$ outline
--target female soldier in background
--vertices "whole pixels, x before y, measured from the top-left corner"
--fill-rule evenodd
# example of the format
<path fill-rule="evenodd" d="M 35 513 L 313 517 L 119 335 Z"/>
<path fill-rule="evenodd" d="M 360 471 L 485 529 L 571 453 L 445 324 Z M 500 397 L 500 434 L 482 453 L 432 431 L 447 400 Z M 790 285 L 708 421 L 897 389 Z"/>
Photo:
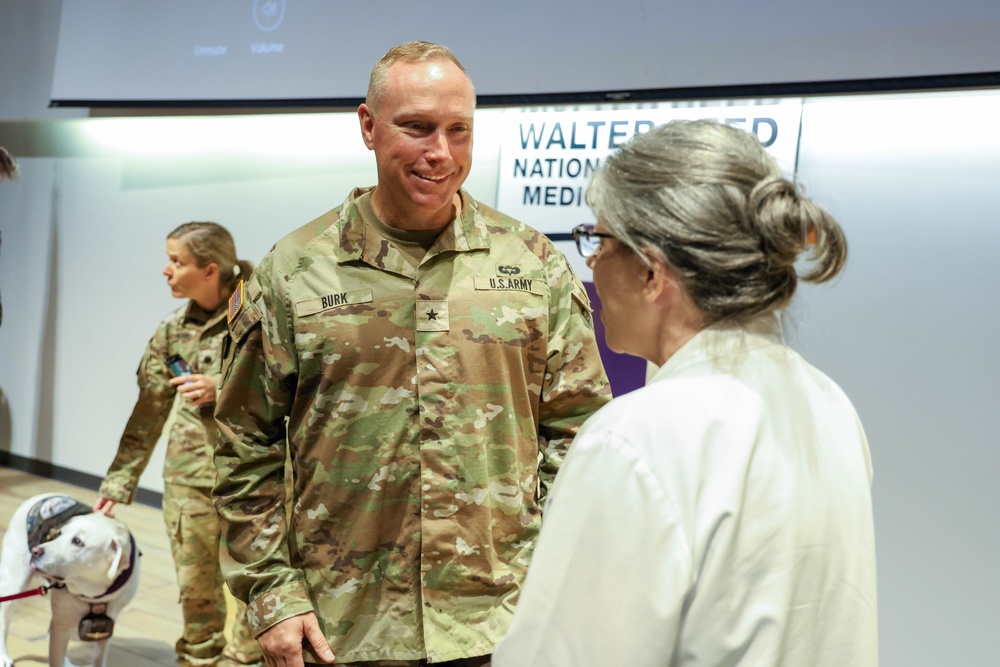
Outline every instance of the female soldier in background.
<path fill-rule="evenodd" d="M 169 260 L 163 271 L 174 297 L 189 301 L 162 321 L 148 345 L 137 372 L 139 397 L 120 441 L 119 450 L 99 490 L 94 510 L 110 515 L 116 503 L 132 503 L 139 480 L 173 408 L 164 469 L 163 511 L 178 579 L 183 616 L 183 634 L 176 644 L 179 665 L 190 667 L 206 667 L 260 664 L 261 654 L 247 624 L 245 604 L 237 603 L 232 641 L 227 644 L 223 632 L 227 611 L 219 562 L 220 528 L 212 497 L 215 474 L 213 452 L 217 436 L 213 413 L 222 360 L 222 345 L 227 332 L 227 302 L 240 280 L 249 277 L 254 265 L 237 257 L 234 242 L 227 229 L 213 222 L 191 222 L 180 225 L 168 235 L 166 245 Z M 168 358 L 178 354 L 191 367 L 188 375 L 179 376 L 168 367 Z"/>

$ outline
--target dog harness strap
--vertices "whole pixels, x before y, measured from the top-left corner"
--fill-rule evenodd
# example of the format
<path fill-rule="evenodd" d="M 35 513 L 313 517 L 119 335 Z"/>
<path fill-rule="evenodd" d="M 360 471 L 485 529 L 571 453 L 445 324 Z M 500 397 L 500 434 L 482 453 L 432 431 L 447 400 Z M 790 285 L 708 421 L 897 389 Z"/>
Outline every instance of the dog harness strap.
<path fill-rule="evenodd" d="M 92 509 L 86 505 L 68 496 L 62 495 L 55 495 L 41 500 L 29 509 L 26 521 L 26 526 L 29 550 L 53 539 L 58 536 L 63 526 L 72 518 L 80 515 L 92 513 Z"/>

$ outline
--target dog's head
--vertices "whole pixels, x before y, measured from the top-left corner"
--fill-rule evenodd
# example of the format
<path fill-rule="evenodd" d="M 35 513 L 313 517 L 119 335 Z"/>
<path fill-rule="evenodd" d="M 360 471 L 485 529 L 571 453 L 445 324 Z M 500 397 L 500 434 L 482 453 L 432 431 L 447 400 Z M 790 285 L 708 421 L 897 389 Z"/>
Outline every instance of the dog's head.
<path fill-rule="evenodd" d="M 57 537 L 32 549 L 31 563 L 34 568 L 49 579 L 65 584 L 68 591 L 76 595 L 92 598 L 102 596 L 122 572 L 129 568 L 133 556 L 129 531 L 123 522 L 96 512 L 73 517 L 62 528 Z"/>

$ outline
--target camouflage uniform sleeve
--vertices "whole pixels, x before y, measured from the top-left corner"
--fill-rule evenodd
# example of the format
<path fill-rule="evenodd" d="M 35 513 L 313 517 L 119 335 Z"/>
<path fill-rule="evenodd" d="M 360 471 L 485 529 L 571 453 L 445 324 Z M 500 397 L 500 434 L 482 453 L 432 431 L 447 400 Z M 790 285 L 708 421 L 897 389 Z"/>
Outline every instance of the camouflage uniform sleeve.
<path fill-rule="evenodd" d="M 99 495 L 121 503 L 132 503 L 137 490 L 139 479 L 146 467 L 170 413 L 177 390 L 168 383 L 171 376 L 165 362 L 168 355 L 168 325 L 165 321 L 158 329 L 149 343 L 137 371 L 139 396 L 124 430 L 117 453 L 98 491 Z"/>
<path fill-rule="evenodd" d="M 547 265 L 548 281 L 551 295 L 549 343 L 544 384 L 542 391 L 539 425 L 540 454 L 539 469 L 539 501 L 542 506 L 571 441 L 585 420 L 611 399 L 610 388 L 596 342 L 589 298 L 582 283 L 572 270 L 562 252 L 554 251 Z"/>
<path fill-rule="evenodd" d="M 283 295 L 272 287 L 269 261 L 267 257 L 246 284 L 245 300 L 230 321 L 230 339 L 224 363 L 222 385 L 215 412 L 219 436 L 214 458 L 217 472 L 216 503 L 222 524 L 222 567 L 233 595 L 249 604 L 248 617 L 255 636 L 286 618 L 313 610 L 302 571 L 291 566 L 288 537 L 289 528 L 285 486 L 286 440 L 285 418 L 290 408 L 295 375 L 294 340 Z"/>

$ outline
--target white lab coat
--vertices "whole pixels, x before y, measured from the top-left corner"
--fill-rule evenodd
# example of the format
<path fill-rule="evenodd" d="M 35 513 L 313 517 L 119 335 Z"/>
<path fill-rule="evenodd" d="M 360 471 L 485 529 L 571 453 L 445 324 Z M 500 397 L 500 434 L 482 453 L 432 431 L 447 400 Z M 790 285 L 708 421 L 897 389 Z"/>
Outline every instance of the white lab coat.
<path fill-rule="evenodd" d="M 778 317 L 768 314 L 745 328 L 712 327 L 698 333 L 658 370 L 649 385 L 613 401 L 589 420 L 573 443 L 545 510 L 543 527 L 510 632 L 494 654 L 493 667 L 653 667 L 670 666 L 867 667 L 877 665 L 875 552 L 870 488 L 872 468 L 866 439 L 854 408 L 839 387 L 783 344 Z"/>

